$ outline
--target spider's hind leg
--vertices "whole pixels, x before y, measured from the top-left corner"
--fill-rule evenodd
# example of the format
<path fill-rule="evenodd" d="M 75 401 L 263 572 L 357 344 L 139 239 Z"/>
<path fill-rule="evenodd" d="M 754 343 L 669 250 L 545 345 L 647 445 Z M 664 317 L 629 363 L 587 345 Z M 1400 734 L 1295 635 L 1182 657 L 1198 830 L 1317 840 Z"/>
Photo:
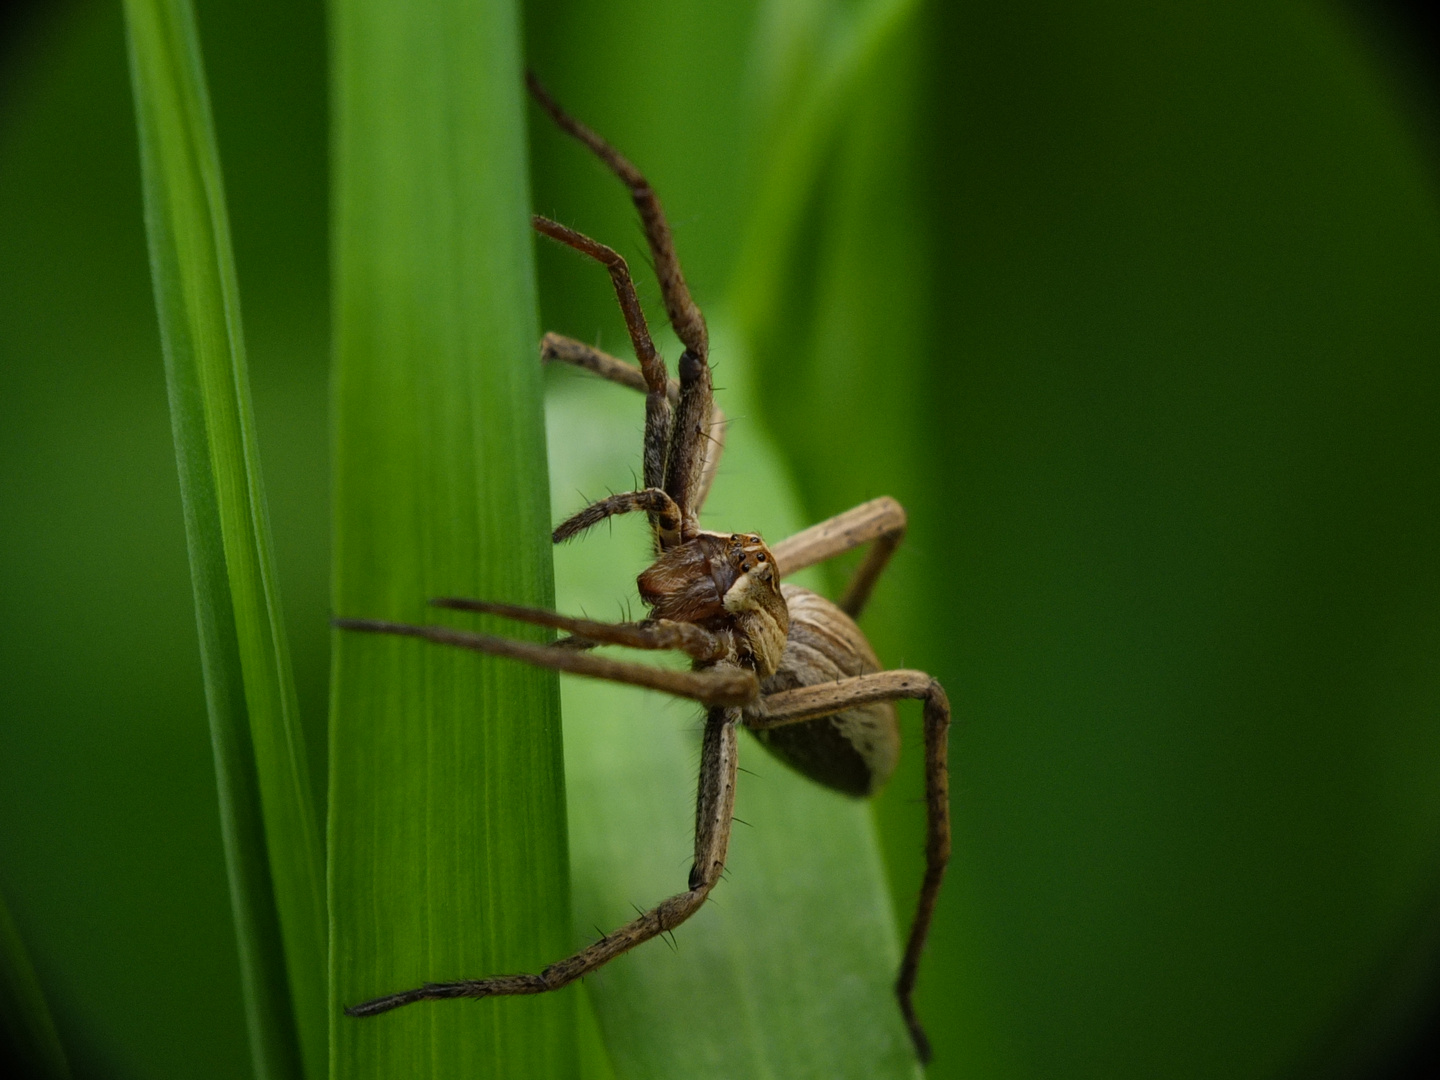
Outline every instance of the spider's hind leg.
<path fill-rule="evenodd" d="M 769 694 L 745 711 L 745 725 L 757 731 L 833 715 L 847 708 L 871 702 L 916 699 L 923 701 L 927 825 L 925 850 L 926 868 L 895 988 L 899 1004 L 921 1063 L 930 1061 L 930 1043 L 914 1010 L 912 994 L 951 849 L 948 783 L 948 734 L 951 718 L 949 702 L 941 683 L 922 671 L 891 670 Z"/>
<path fill-rule="evenodd" d="M 882 496 L 823 521 L 774 545 L 773 552 L 784 577 L 873 541 L 874 545 L 865 560 L 855 572 L 838 606 L 854 619 L 862 611 L 876 582 L 905 535 L 907 519 L 903 507 L 893 498 Z"/>

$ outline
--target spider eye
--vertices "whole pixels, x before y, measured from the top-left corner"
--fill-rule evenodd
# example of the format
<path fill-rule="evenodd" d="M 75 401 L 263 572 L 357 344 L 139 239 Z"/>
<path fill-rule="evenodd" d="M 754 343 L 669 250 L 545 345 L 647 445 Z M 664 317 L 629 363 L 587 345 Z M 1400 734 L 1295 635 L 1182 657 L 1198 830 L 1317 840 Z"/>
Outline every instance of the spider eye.
<path fill-rule="evenodd" d="M 766 555 L 763 553 L 759 553 L 756 557 L 758 562 L 762 563 L 766 561 Z"/>

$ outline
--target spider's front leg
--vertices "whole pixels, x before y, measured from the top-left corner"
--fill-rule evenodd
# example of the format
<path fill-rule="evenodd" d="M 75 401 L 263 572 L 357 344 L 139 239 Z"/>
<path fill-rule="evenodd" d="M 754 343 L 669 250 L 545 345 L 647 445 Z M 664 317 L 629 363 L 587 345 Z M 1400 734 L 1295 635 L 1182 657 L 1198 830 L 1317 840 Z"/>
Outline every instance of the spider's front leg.
<path fill-rule="evenodd" d="M 930 1061 L 930 1043 L 914 1010 L 912 997 L 920 960 L 926 942 L 951 849 L 948 785 L 948 734 L 951 718 L 949 701 L 941 684 L 925 672 L 895 669 L 771 694 L 745 710 L 745 726 L 758 731 L 833 715 L 870 702 L 916 699 L 923 701 L 925 756 L 925 794 L 927 813 L 926 868 L 896 985 L 898 1002 L 922 1064 Z"/>
<path fill-rule="evenodd" d="M 437 598 L 430 602 L 437 607 L 491 614 L 519 621 L 566 631 L 586 646 L 610 644 L 639 649 L 684 651 L 693 661 L 712 662 L 721 659 L 728 651 L 727 644 L 715 635 L 695 624 L 664 619 L 651 619 L 640 622 L 610 623 L 566 616 L 547 610 L 467 598 Z"/>
<path fill-rule="evenodd" d="M 526 81 L 532 95 L 564 131 L 588 147 L 624 183 L 641 218 L 671 325 L 686 349 L 679 362 L 679 388 L 668 452 L 664 459 L 664 481 L 661 485 L 679 506 L 687 521 L 698 520 L 698 509 L 704 490 L 704 476 L 713 405 L 713 392 L 708 357 L 708 333 L 705 322 L 687 287 L 664 210 L 648 181 L 633 164 L 595 132 L 565 112 L 530 72 Z M 536 219 L 536 227 L 582 250 L 586 250 L 542 225 L 543 219 Z M 607 266 L 620 256 L 605 248 Z M 647 426 L 647 470 L 649 466 L 650 433 Z M 647 471 L 646 486 L 657 486 Z M 653 397 L 655 384 L 646 377 Z M 646 360 L 637 353 L 644 368 Z M 627 307 L 627 324 L 632 319 Z"/>
<path fill-rule="evenodd" d="M 752 703 L 758 696 L 758 683 L 753 672 L 730 665 L 719 665 L 696 671 L 681 671 L 594 655 L 587 652 L 461 630 L 447 626 L 412 624 L 370 619 L 335 618 L 331 623 L 339 629 L 410 637 L 517 660 L 559 671 L 658 690 L 710 705 L 735 705 Z M 605 624 L 538 611 L 549 621 L 529 617 L 523 620 L 568 629 L 584 640 L 652 649 L 678 649 L 698 658 L 718 654 L 724 646 L 697 626 L 681 632 L 671 624 Z M 516 618 L 511 612 L 536 610 L 497 605 L 490 609 Z M 453 600 L 444 606 L 458 606 Z"/>
<path fill-rule="evenodd" d="M 655 348 L 625 260 L 614 250 L 574 230 L 537 215 L 532 218 L 533 227 L 541 233 L 566 245 L 599 262 L 608 270 L 640 367 L 641 383 L 646 393 L 646 419 L 643 456 L 643 475 L 646 488 L 664 488 L 668 447 L 672 433 L 672 415 L 669 380 L 664 361 Z"/>
<path fill-rule="evenodd" d="M 723 872 L 732 824 L 737 770 L 737 728 L 742 715 L 738 708 L 717 706 L 708 709 L 704 733 L 698 790 L 694 858 L 686 890 L 667 899 L 585 949 L 546 967 L 537 974 L 516 974 L 432 984 L 374 999 L 345 1010 L 351 1016 L 370 1016 L 422 1000 L 545 993 L 563 987 L 639 945 L 682 924 L 702 906 Z"/>
<path fill-rule="evenodd" d="M 619 493 L 593 503 L 560 524 L 552 531 L 552 541 L 557 544 L 569 539 L 611 517 L 638 511 L 647 511 L 652 522 L 659 550 L 666 550 L 685 540 L 691 539 L 698 533 L 698 525 L 684 516 L 680 509 L 665 491 L 657 488 L 648 488 L 640 491 Z"/>

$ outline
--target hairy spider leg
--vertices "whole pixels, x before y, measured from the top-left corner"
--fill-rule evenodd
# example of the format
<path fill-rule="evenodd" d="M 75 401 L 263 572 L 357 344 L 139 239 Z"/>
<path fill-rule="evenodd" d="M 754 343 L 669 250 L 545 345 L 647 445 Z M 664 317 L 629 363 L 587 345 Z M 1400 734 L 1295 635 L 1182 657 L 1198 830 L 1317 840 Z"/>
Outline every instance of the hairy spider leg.
<path fill-rule="evenodd" d="M 638 367 L 575 339 L 551 332 L 544 335 L 541 348 L 542 361 L 558 360 L 590 372 L 602 378 L 642 392 L 648 391 L 643 374 Z M 703 466 L 694 508 L 696 518 L 701 513 L 717 475 L 725 441 L 727 420 L 719 405 L 712 405 Z M 679 401 L 679 382 L 670 378 L 668 389 L 672 407 Z"/>
<path fill-rule="evenodd" d="M 368 1001 L 344 1010 L 351 1016 L 369 1016 L 423 1000 L 545 993 L 563 987 L 643 943 L 679 926 L 701 907 L 720 878 L 725 864 L 732 824 L 737 773 L 737 729 L 741 716 L 739 708 L 718 706 L 708 709 L 703 738 L 697 799 L 694 859 L 685 891 L 670 897 L 587 948 L 548 966 L 537 974 L 516 974 L 447 983 L 435 983 Z"/>
<path fill-rule="evenodd" d="M 697 524 L 714 392 L 708 360 L 708 333 L 702 313 L 691 297 L 683 275 L 665 214 L 650 184 L 634 165 L 592 130 L 565 112 L 531 72 L 527 72 L 527 85 L 533 97 L 562 130 L 587 146 L 627 187 L 642 221 L 671 325 L 685 348 L 678 365 L 680 390 L 665 468 L 664 486 L 687 518 Z"/>
<path fill-rule="evenodd" d="M 657 545 L 661 552 L 684 540 L 693 539 L 699 532 L 697 524 L 683 517 L 673 500 L 662 489 L 650 488 L 640 491 L 619 493 L 593 503 L 560 524 L 552 531 L 552 541 L 558 544 L 575 536 L 612 516 L 639 511 L 646 511 L 655 525 Z"/>
<path fill-rule="evenodd" d="M 664 361 L 655 349 L 625 260 L 614 250 L 576 231 L 537 215 L 532 218 L 533 227 L 540 233 L 567 245 L 601 263 L 609 271 L 640 367 L 639 371 L 646 394 L 646 417 L 642 468 L 646 488 L 664 488 L 668 448 L 671 439 L 673 419 L 668 376 Z M 659 528 L 652 515 L 652 527 Z"/>
<path fill-rule="evenodd" d="M 638 366 L 578 340 L 553 332 L 548 332 L 541 338 L 541 362 L 561 361 L 590 372 L 600 377 L 643 393 L 649 389 L 642 371 Z M 678 380 L 668 379 L 667 392 L 672 405 L 678 399 L 679 387 Z"/>
<path fill-rule="evenodd" d="M 717 636 L 692 623 L 661 619 L 619 623 L 610 623 L 566 616 L 547 610 L 467 598 L 446 598 L 431 599 L 431 605 L 444 608 L 492 614 L 522 622 L 563 630 L 574 635 L 578 641 L 567 642 L 567 646 L 610 644 L 648 650 L 678 650 L 701 662 L 716 661 L 726 655 L 727 647 Z"/>
<path fill-rule="evenodd" d="M 701 470 L 698 489 L 695 495 L 694 513 L 697 519 L 703 509 L 718 473 L 720 461 L 724 451 L 728 422 L 724 412 L 718 405 L 712 404 L 707 429 L 704 433 L 705 442 L 703 464 Z"/>
<path fill-rule="evenodd" d="M 907 518 L 903 507 L 893 498 L 882 496 L 821 522 L 774 545 L 772 550 L 783 577 L 868 543 L 874 544 L 862 565 L 857 569 L 838 606 L 853 618 L 857 617 L 867 603 L 874 586 L 905 534 Z"/>
<path fill-rule="evenodd" d="M 699 670 L 684 671 L 661 668 L 639 663 L 617 660 L 583 651 L 557 647 L 434 625 L 420 625 L 368 619 L 335 618 L 331 624 L 342 629 L 419 638 L 428 641 L 522 661 L 540 667 L 662 691 L 710 706 L 744 705 L 756 701 L 760 693 L 754 672 L 730 665 L 719 665 Z M 674 646 L 654 644 L 645 647 L 660 649 Z"/>
<path fill-rule="evenodd" d="M 526 78 L 530 93 L 561 129 L 588 147 L 628 188 L 641 219 L 652 256 L 670 322 L 682 344 L 703 361 L 708 360 L 708 335 L 703 316 L 690 294 L 674 246 L 673 238 L 660 202 L 646 179 L 633 164 L 594 131 L 565 112 L 542 85 L 534 74 L 527 71 Z"/>
<path fill-rule="evenodd" d="M 896 986 L 900 1007 L 922 1062 L 930 1060 L 930 1044 L 912 1006 L 913 988 L 950 851 L 947 748 L 950 709 L 942 686 L 926 673 L 902 670 L 881 672 L 770 695 L 746 712 L 746 725 L 756 730 L 809 720 L 871 701 L 917 698 L 924 700 L 925 778 L 927 817 L 926 869 Z M 905 533 L 907 519 L 903 507 L 891 497 L 880 497 L 844 512 L 779 542 L 772 549 L 783 577 L 871 542 L 873 547 L 854 575 L 839 605 L 850 616 L 857 617 Z"/>
<path fill-rule="evenodd" d="M 929 1041 L 914 1009 L 912 997 L 921 956 L 926 942 L 951 849 L 948 785 L 948 733 L 951 717 L 949 701 L 941 684 L 923 671 L 890 670 L 768 695 L 745 711 L 744 724 L 756 731 L 801 722 L 870 702 L 916 699 L 923 701 L 927 826 L 925 852 L 926 868 L 895 988 L 899 1004 L 921 1062 L 928 1063 L 932 1054 Z"/>
<path fill-rule="evenodd" d="M 705 462 L 714 406 L 711 375 L 708 363 L 687 349 L 682 355 L 678 364 L 680 392 L 675 411 L 670 450 L 666 465 L 665 488 L 686 515 L 686 519 L 698 526 L 699 505 L 701 500 Z"/>

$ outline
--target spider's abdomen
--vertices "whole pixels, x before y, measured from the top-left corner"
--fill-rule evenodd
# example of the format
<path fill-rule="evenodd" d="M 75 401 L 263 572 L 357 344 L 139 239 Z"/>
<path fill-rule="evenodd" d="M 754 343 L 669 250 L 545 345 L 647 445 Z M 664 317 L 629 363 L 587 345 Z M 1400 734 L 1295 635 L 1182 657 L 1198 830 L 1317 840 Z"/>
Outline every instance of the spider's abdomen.
<path fill-rule="evenodd" d="M 869 796 L 889 778 L 898 759 L 900 740 L 895 708 L 891 702 L 877 702 L 852 707 L 832 715 L 753 733 L 776 756 L 806 776 L 826 786 L 854 796 Z M 832 602 L 806 589 L 784 583 L 781 588 L 789 613 L 789 631 L 779 669 L 762 683 L 762 693 L 773 693 L 879 671 L 881 666 L 866 638 L 851 618 Z"/>

